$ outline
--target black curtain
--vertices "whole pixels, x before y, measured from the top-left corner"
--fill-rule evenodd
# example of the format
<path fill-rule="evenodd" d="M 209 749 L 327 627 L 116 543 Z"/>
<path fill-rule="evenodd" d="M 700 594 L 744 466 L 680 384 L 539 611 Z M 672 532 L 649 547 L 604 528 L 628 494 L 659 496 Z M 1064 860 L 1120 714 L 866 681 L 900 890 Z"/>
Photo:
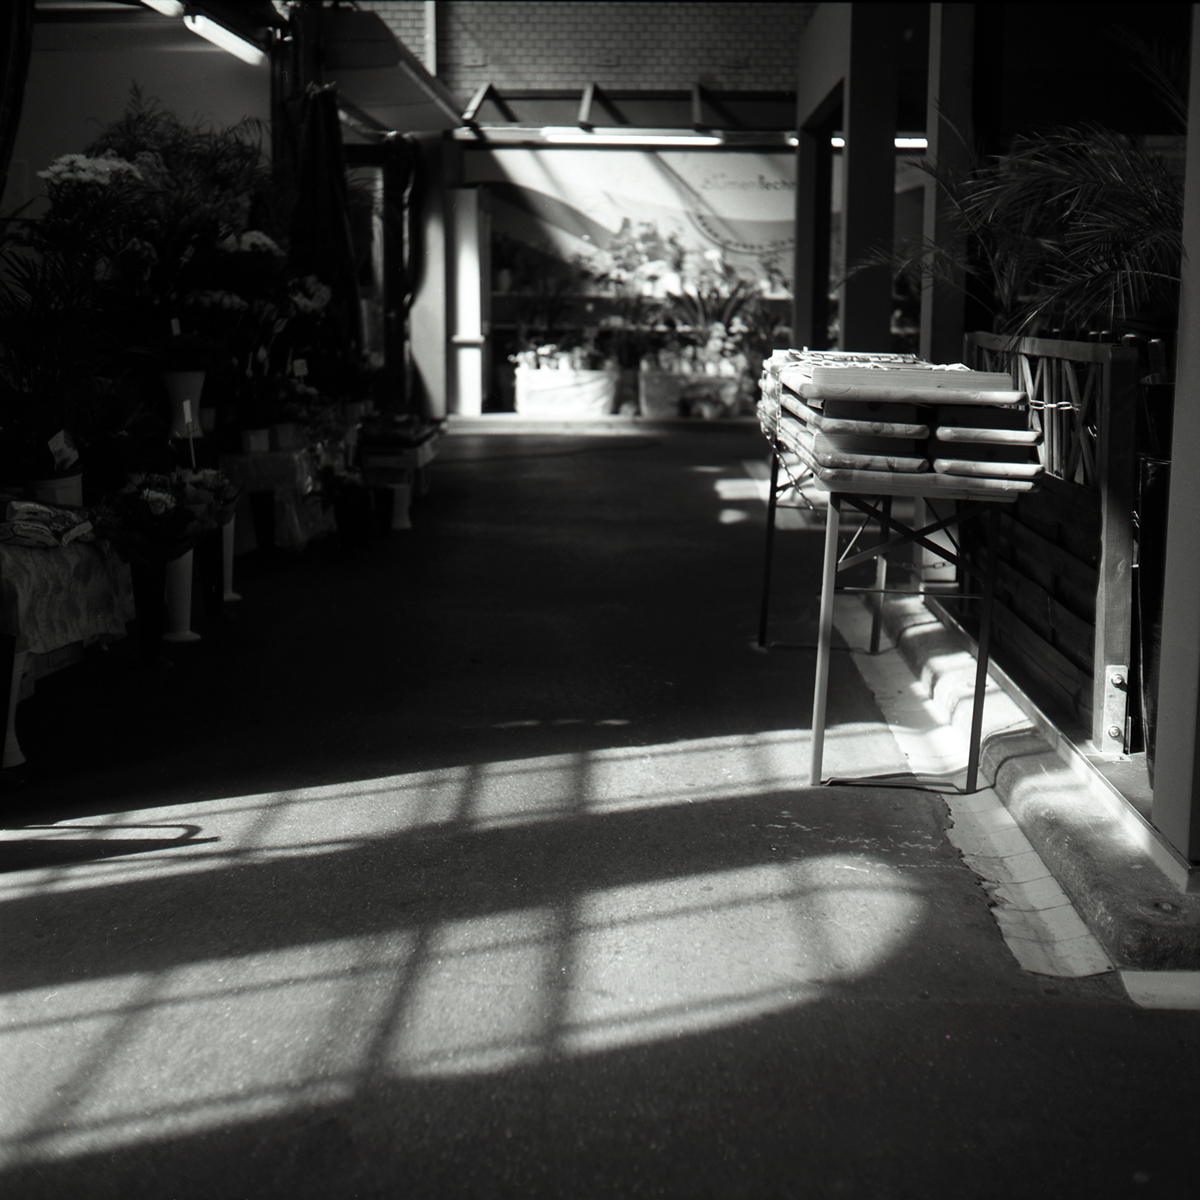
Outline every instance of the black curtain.
<path fill-rule="evenodd" d="M 31 54 L 35 0 L 8 0 L 7 5 L 0 5 L 0 70 L 0 195 L 3 195 L 20 119 Z"/>
<path fill-rule="evenodd" d="M 306 91 L 288 101 L 288 123 L 293 140 L 292 210 L 288 229 L 293 260 L 303 273 L 316 275 L 333 290 L 333 307 L 330 318 L 339 324 L 339 337 L 346 352 L 356 353 L 359 347 L 358 270 L 350 219 L 345 164 L 335 88 L 310 86 Z"/>

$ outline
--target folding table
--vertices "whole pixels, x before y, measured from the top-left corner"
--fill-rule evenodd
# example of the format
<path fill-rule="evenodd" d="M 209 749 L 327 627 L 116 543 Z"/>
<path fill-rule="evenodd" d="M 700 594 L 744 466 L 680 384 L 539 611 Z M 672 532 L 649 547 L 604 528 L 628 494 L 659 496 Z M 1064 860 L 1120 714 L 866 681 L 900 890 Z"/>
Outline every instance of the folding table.
<path fill-rule="evenodd" d="M 890 388 L 884 384 L 834 388 L 802 387 L 795 393 L 782 386 L 768 359 L 759 411 L 760 423 L 772 449 L 767 538 L 758 642 L 765 648 L 776 511 L 780 492 L 807 479 L 828 495 L 813 706 L 810 782 L 825 782 L 822 776 L 834 599 L 839 589 L 873 595 L 871 653 L 878 651 L 883 599 L 887 589 L 887 553 L 905 544 L 924 547 L 982 582 L 980 593 L 958 597 L 982 600 L 965 791 L 977 791 L 984 694 L 987 685 L 1001 508 L 1038 487 L 1041 466 L 1032 456 L 1041 441 L 1036 430 L 1017 430 L 1012 414 L 1024 411 L 1025 395 L 1013 392 L 985 393 L 953 388 Z M 933 540 L 931 536 L 977 516 L 987 518 L 986 552 L 981 568 Z M 842 554 L 838 554 L 843 507 L 852 507 L 881 528 L 880 542 L 855 552 L 858 533 Z M 904 415 L 918 418 L 902 422 L 870 422 L 871 439 L 860 437 L 855 420 L 824 417 L 824 411 L 846 413 L 870 402 L 874 414 L 888 414 L 888 403 L 905 404 Z M 1007 409 L 1006 429 L 991 429 L 974 421 L 969 429 L 944 423 L 945 414 L 960 418 L 965 405 Z M 838 589 L 837 575 L 871 559 L 877 562 L 875 587 Z M 905 521 L 894 515 L 892 501 L 899 495 L 928 501 L 934 519 Z M 940 457 L 964 445 L 1016 451 L 998 456 L 1005 461 L 948 459 Z M 941 500 L 955 505 L 951 514 L 939 516 L 932 506 Z M 904 446 L 908 455 L 892 455 L 888 446 Z M 843 407 L 819 403 L 834 394 Z M 799 466 L 800 478 L 792 477 L 790 464 Z M 781 467 L 790 478 L 780 487 Z M 801 352 L 789 352 L 794 363 Z"/>

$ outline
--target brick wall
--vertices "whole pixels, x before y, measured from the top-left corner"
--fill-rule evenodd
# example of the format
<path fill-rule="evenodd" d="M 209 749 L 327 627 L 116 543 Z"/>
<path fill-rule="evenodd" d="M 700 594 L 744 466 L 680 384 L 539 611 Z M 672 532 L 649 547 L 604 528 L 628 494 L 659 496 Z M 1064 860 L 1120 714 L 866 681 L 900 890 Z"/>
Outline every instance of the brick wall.
<path fill-rule="evenodd" d="M 500 89 L 551 88 L 581 89 L 589 80 L 617 89 L 685 89 L 698 82 L 718 90 L 793 90 L 799 38 L 817 5 L 796 3 L 596 2 L 581 0 L 442 0 L 437 4 L 438 76 L 464 105 L 479 85 L 490 81 Z M 424 60 L 425 5 L 417 0 L 364 0 L 362 7 L 376 10 L 413 53 Z"/>
<path fill-rule="evenodd" d="M 426 4 L 420 0 L 368 0 L 358 6 L 377 12 L 384 20 L 401 43 L 424 64 L 427 64 L 426 45 Z"/>

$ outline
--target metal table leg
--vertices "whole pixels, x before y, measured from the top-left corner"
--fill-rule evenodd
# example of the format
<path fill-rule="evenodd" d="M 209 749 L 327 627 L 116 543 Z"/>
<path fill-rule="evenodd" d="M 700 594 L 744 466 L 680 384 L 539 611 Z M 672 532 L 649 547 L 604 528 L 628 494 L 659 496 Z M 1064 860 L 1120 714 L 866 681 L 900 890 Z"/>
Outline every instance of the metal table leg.
<path fill-rule="evenodd" d="M 880 646 L 884 599 L 884 594 L 887 588 L 888 564 L 885 550 L 881 550 L 876 559 L 875 592 L 872 599 L 872 623 L 870 639 L 870 654 L 878 654 Z M 890 519 L 892 510 L 892 496 L 884 496 L 882 500 L 883 519 L 880 523 L 880 547 L 886 546 L 889 536 L 887 521 Z"/>
<path fill-rule="evenodd" d="M 779 456 L 772 449 L 767 514 L 765 555 L 758 637 L 758 645 L 762 648 L 767 647 L 767 633 L 773 560 L 773 555 L 779 472 Z"/>
<path fill-rule="evenodd" d="M 837 570 L 841 499 L 837 493 L 830 493 L 828 507 L 823 564 L 816 671 L 814 689 L 810 770 L 810 786 L 821 784 L 828 679 Z"/>
<path fill-rule="evenodd" d="M 981 754 L 981 740 L 984 700 L 988 674 L 992 614 L 997 565 L 1000 521 L 999 505 L 993 505 L 988 515 L 987 552 L 981 608 L 971 727 L 970 731 L 968 764 L 964 791 L 969 794 L 977 790 L 978 771 Z"/>

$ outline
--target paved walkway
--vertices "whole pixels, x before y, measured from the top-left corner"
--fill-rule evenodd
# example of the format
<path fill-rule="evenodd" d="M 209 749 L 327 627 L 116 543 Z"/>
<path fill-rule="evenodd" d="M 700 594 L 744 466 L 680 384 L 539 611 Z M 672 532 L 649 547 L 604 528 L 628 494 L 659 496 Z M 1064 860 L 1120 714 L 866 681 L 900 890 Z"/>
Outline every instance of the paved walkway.
<path fill-rule="evenodd" d="M 756 432 L 699 428 L 645 437 L 451 437 L 414 528 L 342 562 L 331 545 L 240 566 L 243 601 L 227 625 L 174 652 L 175 668 L 147 676 L 121 646 L 45 683 L 21 711 L 22 746 L 40 771 L 11 803 L 3 865 L 0 1193 L 8 1197 L 865 1197 L 1180 1197 L 1193 1185 L 1200 1014 L 1138 1010 L 1111 974 L 1061 979 L 1023 969 L 1005 942 L 979 878 L 962 860 L 944 799 L 912 789 L 806 786 L 812 650 L 754 650 L 763 513 L 751 467 L 763 454 Z M 905 761 L 848 652 L 834 654 L 827 766 L 837 774 L 896 770 Z M 813 639 L 820 535 L 799 528 L 783 534 L 777 639 L 803 645 Z"/>

